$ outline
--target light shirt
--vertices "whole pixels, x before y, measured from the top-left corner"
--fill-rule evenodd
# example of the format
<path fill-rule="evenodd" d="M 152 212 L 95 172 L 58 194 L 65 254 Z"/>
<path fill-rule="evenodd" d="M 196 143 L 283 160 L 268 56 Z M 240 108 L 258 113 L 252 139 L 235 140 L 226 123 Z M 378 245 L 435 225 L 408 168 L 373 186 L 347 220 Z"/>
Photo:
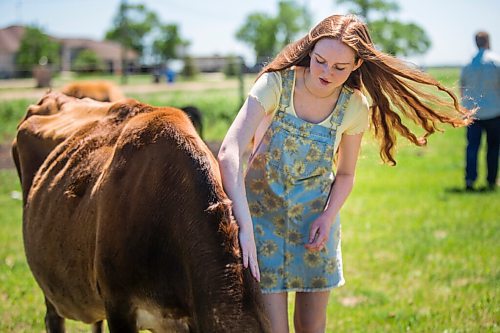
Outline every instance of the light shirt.
<path fill-rule="evenodd" d="M 461 86 L 463 90 L 462 102 L 463 106 L 469 109 L 479 108 L 475 116 L 479 120 L 491 119 L 500 116 L 500 57 L 489 50 L 481 48 L 471 62 L 462 69 L 461 76 Z"/>
<path fill-rule="evenodd" d="M 261 75 L 250 90 L 249 95 L 255 98 L 261 105 L 267 114 L 256 131 L 254 139 L 254 152 L 271 123 L 274 115 L 278 108 L 282 87 L 282 80 L 280 72 L 268 72 Z M 354 89 L 353 93 L 347 103 L 342 123 L 337 129 L 334 148 L 336 152 L 339 145 L 343 134 L 353 135 L 365 132 L 369 125 L 369 105 L 365 96 L 358 90 Z M 294 78 L 291 102 L 289 106 L 285 111 L 297 117 L 294 106 L 293 100 L 295 85 L 295 80 Z M 331 124 L 330 120 L 332 114 L 317 124 L 331 129 Z"/>

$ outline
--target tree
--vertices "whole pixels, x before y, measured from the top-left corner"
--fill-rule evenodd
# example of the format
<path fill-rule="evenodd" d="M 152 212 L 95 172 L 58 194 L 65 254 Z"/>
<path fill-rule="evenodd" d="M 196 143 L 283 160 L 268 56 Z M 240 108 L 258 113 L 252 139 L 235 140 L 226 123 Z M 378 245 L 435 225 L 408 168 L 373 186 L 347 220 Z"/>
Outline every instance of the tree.
<path fill-rule="evenodd" d="M 381 45 L 385 52 L 394 55 L 400 55 L 407 56 L 426 53 L 431 44 L 431 43 L 424 30 L 415 24 L 413 23 L 403 23 L 396 21 L 390 21 L 386 19 L 381 19 L 372 22 L 370 25 L 371 30 L 375 44 Z"/>
<path fill-rule="evenodd" d="M 126 49 L 133 49 L 142 57 L 145 45 L 145 36 L 152 30 L 154 26 L 158 24 L 158 19 L 155 13 L 149 10 L 142 4 L 128 4 L 123 0 L 121 1 L 118 12 L 113 21 L 113 26 L 106 34 L 105 39 L 115 41 L 121 44 L 122 48 L 121 56 L 122 70 L 122 82 L 123 84 L 127 82 L 127 70 Z"/>
<path fill-rule="evenodd" d="M 60 60 L 59 53 L 60 45 L 48 37 L 43 31 L 36 27 L 26 27 L 26 29 L 20 44 L 20 47 L 16 55 L 16 65 L 18 69 L 23 72 L 30 71 L 32 70 L 34 66 L 38 65 L 41 59 L 43 58 L 47 60 L 49 64 L 58 66 Z"/>
<path fill-rule="evenodd" d="M 158 62 L 165 62 L 169 59 L 179 57 L 179 48 L 188 46 L 189 42 L 180 38 L 179 29 L 176 24 L 163 24 L 154 12 L 149 10 L 144 4 L 127 4 L 125 0 L 122 0 L 117 13 L 113 21 L 113 27 L 106 34 L 106 39 L 119 42 L 122 46 L 122 68 L 126 69 L 126 59 L 125 49 L 131 49 L 137 51 L 145 63 L 152 59 Z M 127 70 L 123 70 L 122 82 L 126 83 Z"/>
<path fill-rule="evenodd" d="M 397 12 L 400 8 L 398 4 L 394 2 L 385 0 L 337 0 L 336 2 L 339 4 L 349 4 L 354 8 L 350 10 L 352 13 L 363 17 L 368 23 L 370 20 L 369 14 L 372 12 L 379 12 L 385 15 L 391 12 Z"/>
<path fill-rule="evenodd" d="M 91 72 L 102 71 L 104 67 L 103 61 L 99 57 L 94 51 L 90 50 L 82 50 L 77 56 L 74 61 L 73 69 L 77 71 L 87 72 Z"/>
<path fill-rule="evenodd" d="M 426 53 L 431 45 L 431 41 L 423 29 L 415 23 L 405 23 L 387 18 L 391 12 L 397 12 L 401 9 L 398 4 L 392 1 L 384 0 L 335 0 L 339 4 L 348 4 L 352 7 L 351 12 L 364 18 L 369 28 L 374 43 L 385 52 L 394 55 L 401 55 L 406 56 Z M 378 14 L 379 19 L 373 19 L 373 14 Z"/>
<path fill-rule="evenodd" d="M 253 13 L 248 16 L 244 24 L 237 32 L 236 38 L 252 46 L 256 55 L 257 62 L 266 57 L 272 56 L 277 51 L 277 32 L 278 28 L 277 19 L 263 13 Z"/>
<path fill-rule="evenodd" d="M 279 47 L 280 49 L 286 45 L 294 41 L 299 34 L 307 29 L 311 26 L 311 18 L 310 14 L 305 7 L 299 6 L 294 1 L 280 1 L 278 4 L 279 8 L 277 20 L 278 22 L 278 33 L 282 34 L 282 38 L 279 39 L 280 43 Z"/>
<path fill-rule="evenodd" d="M 278 15 L 274 17 L 267 14 L 258 12 L 250 14 L 244 23 L 238 30 L 236 34 L 237 39 L 253 47 L 256 57 L 257 63 L 261 63 L 263 59 L 274 56 L 279 50 L 296 38 L 298 34 L 307 30 L 310 26 L 310 15 L 306 9 L 293 1 L 280 0 L 278 4 Z"/>
<path fill-rule="evenodd" d="M 179 57 L 179 47 L 186 47 L 189 45 L 189 41 L 184 40 L 180 37 L 178 25 L 174 24 L 165 24 L 163 25 L 159 25 L 158 30 L 158 37 L 153 42 L 152 46 L 153 54 L 157 56 L 161 62 L 165 62 L 171 59 Z"/>
<path fill-rule="evenodd" d="M 121 44 L 123 47 L 132 49 L 142 56 L 145 46 L 145 37 L 154 27 L 158 25 L 158 19 L 156 14 L 148 9 L 142 4 L 129 4 L 122 2 L 120 5 L 118 12 L 113 21 L 113 27 L 106 32 L 105 39 L 115 41 Z"/>

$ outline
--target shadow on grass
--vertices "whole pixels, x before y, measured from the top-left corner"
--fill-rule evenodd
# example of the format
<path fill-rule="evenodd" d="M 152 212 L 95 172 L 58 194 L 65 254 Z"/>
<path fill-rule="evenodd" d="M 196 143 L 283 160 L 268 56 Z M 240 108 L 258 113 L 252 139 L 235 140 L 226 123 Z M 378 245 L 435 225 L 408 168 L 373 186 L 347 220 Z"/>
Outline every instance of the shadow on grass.
<path fill-rule="evenodd" d="M 477 195 L 488 194 L 496 192 L 496 188 L 492 188 L 487 186 L 483 187 L 475 188 L 458 187 L 455 187 L 445 188 L 444 192 L 448 193 L 457 194 L 468 194 Z"/>

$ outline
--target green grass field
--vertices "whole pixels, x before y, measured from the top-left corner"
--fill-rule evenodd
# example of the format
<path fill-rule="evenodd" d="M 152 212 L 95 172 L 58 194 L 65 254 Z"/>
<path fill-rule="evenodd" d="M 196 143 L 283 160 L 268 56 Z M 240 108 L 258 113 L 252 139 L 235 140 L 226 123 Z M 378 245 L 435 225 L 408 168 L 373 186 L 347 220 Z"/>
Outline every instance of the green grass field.
<path fill-rule="evenodd" d="M 397 167 L 383 166 L 378 158 L 378 149 L 369 133 L 365 137 L 359 162 L 355 187 L 342 212 L 344 269 L 346 285 L 332 292 L 328 313 L 328 332 L 439 332 L 443 333 L 476 332 L 500 332 L 499 284 L 500 224 L 500 193 L 472 193 L 454 192 L 453 188 L 462 186 L 465 139 L 465 129 L 449 129 L 431 136 L 427 148 L 415 148 L 400 139 Z M 0 305 L 0 332 L 43 332 L 44 303 L 42 295 L 27 266 L 24 256 L 21 232 L 21 202 L 11 197 L 20 190 L 15 170 L 0 170 Z M 194 103 L 201 103 L 207 115 L 205 125 L 209 139 L 220 139 L 238 107 L 237 92 L 210 91 L 206 92 L 135 96 L 154 105 Z M 9 138 L 24 106 L 32 101 L 19 101 L 0 104 L 0 138 Z M 432 72 L 449 86 L 456 84 L 458 71 Z M 69 321 L 67 327 L 69 332 L 90 332 L 89 326 Z M 484 148 L 480 157 L 480 179 L 484 179 Z M 10 105 L 10 115 L 4 116 L 5 105 Z"/>

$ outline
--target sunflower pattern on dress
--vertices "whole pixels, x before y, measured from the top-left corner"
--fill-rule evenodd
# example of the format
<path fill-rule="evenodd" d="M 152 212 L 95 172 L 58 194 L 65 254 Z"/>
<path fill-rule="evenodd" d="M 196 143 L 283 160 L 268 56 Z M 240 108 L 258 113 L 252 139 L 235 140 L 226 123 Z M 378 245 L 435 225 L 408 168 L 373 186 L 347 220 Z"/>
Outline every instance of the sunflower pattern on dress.
<path fill-rule="evenodd" d="M 304 246 L 308 240 L 310 226 L 324 209 L 334 177 L 331 167 L 334 155 L 333 150 L 337 127 L 341 124 L 347 103 L 352 93 L 350 89 L 343 87 L 336 106 L 332 112 L 330 127 L 310 123 L 291 114 L 286 111 L 292 100 L 295 70 L 282 71 L 282 91 L 278 109 L 258 148 L 250 158 L 245 178 L 246 191 L 253 222 L 259 265 L 261 272 L 261 288 L 263 293 L 293 291 L 317 291 L 330 289 L 344 284 L 340 242 L 340 221 L 338 215 L 332 227 L 329 240 L 324 249 L 318 252 L 308 251 Z"/>

